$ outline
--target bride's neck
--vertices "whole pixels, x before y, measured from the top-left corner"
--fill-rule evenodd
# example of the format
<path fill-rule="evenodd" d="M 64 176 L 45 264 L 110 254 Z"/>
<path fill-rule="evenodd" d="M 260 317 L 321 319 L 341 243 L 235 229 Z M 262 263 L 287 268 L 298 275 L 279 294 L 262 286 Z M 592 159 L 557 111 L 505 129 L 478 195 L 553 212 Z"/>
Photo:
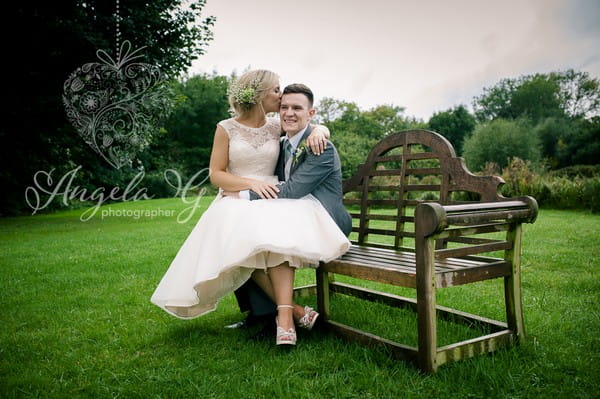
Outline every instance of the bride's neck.
<path fill-rule="evenodd" d="M 262 127 L 266 122 L 266 115 L 264 111 L 263 111 L 261 107 L 255 106 L 250 112 L 243 116 L 237 117 L 236 120 L 246 126 L 255 128 Z"/>

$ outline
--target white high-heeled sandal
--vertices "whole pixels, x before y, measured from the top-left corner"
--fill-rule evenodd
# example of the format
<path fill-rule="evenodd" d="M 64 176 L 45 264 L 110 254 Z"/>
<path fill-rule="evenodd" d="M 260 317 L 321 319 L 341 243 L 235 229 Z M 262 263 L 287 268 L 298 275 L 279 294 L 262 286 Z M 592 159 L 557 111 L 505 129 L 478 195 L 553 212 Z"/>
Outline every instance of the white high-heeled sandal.
<path fill-rule="evenodd" d="M 314 310 L 314 309 L 307 305 L 304 308 L 305 313 L 303 317 L 298 320 L 298 325 L 303 328 L 310 330 L 314 327 L 316 321 L 319 315 L 319 313 Z"/>
<path fill-rule="evenodd" d="M 291 328 L 286 331 L 284 328 L 280 327 L 278 322 L 278 318 L 276 317 L 277 330 L 276 331 L 276 345 L 296 345 L 297 337 L 296 333 L 295 328 Z M 293 305 L 278 305 L 277 308 L 289 308 L 293 310 Z"/>

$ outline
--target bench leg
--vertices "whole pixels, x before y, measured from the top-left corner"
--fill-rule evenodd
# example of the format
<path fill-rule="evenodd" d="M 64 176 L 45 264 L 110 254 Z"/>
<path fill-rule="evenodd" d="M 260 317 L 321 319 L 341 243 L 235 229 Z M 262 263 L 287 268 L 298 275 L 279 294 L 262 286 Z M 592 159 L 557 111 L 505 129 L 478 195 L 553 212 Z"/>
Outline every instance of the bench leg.
<path fill-rule="evenodd" d="M 322 320 L 328 320 L 330 312 L 330 285 L 329 287 L 330 279 L 330 273 L 325 272 L 318 268 L 316 270 L 317 305 Z"/>
<path fill-rule="evenodd" d="M 426 238 L 415 238 L 420 242 L 416 242 L 416 262 L 417 274 L 416 278 L 417 290 L 418 335 L 418 358 L 419 368 L 425 372 L 435 372 L 437 369 L 437 338 L 435 277 L 434 252 L 434 240 Z"/>
<path fill-rule="evenodd" d="M 519 223 L 507 231 L 507 241 L 514 243 L 512 249 L 505 251 L 505 260 L 511 264 L 512 272 L 510 276 L 504 278 L 504 282 L 506 311 L 508 328 L 513 331 L 518 342 L 523 342 L 525 339 L 525 333 L 521 289 L 521 242 L 522 228 Z"/>

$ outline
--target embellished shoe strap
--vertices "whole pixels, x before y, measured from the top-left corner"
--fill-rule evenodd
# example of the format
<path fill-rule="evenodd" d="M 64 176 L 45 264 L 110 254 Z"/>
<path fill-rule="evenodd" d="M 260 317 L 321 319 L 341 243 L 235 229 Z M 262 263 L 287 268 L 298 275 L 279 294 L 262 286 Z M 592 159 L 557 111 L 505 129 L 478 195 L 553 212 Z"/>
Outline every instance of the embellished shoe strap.
<path fill-rule="evenodd" d="M 299 319 L 299 324 L 301 327 L 311 329 L 314 323 L 314 319 L 318 316 L 318 313 L 312 308 L 308 306 L 305 306 L 304 311 L 305 309 L 305 315 Z"/>
<path fill-rule="evenodd" d="M 283 304 L 285 305 L 277 305 L 277 309 L 283 308 L 287 308 L 294 309 L 294 306 L 292 305 L 287 305 Z"/>

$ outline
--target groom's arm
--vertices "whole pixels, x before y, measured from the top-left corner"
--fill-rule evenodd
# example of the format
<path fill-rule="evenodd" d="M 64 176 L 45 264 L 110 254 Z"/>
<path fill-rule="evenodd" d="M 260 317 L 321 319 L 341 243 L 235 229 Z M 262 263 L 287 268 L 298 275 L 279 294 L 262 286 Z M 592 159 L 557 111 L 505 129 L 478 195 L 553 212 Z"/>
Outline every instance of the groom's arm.
<path fill-rule="evenodd" d="M 286 182 L 277 185 L 280 191 L 276 196 L 280 199 L 285 198 L 294 199 L 301 198 L 310 193 L 317 187 L 334 171 L 335 163 L 335 153 L 334 146 L 329 142 L 323 153 L 317 156 L 311 152 L 307 152 L 306 157 Z M 254 192 L 250 191 L 250 200 L 262 199 Z"/>

